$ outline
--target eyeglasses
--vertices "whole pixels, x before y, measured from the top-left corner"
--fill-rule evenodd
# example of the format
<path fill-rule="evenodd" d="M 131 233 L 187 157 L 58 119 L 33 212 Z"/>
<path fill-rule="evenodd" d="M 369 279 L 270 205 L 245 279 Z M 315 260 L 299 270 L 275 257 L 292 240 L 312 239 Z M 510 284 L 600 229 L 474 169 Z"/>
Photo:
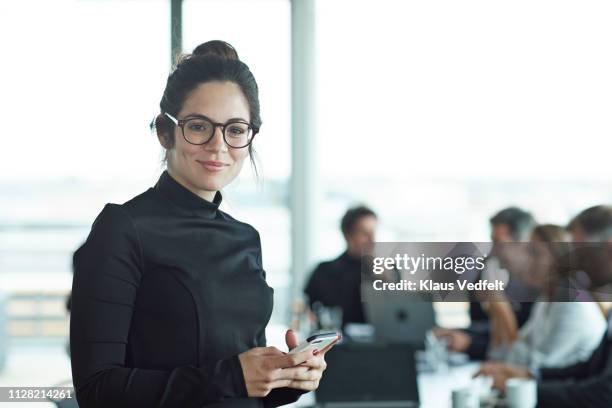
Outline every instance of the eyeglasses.
<path fill-rule="evenodd" d="M 251 143 L 254 136 L 258 133 L 259 129 L 244 121 L 240 120 L 230 120 L 224 124 L 220 123 L 216 123 L 204 116 L 191 117 L 187 119 L 179 120 L 167 113 L 164 114 L 180 127 L 184 138 L 187 142 L 196 145 L 202 145 L 208 143 L 212 138 L 217 127 L 221 127 L 224 141 L 229 147 L 236 148 L 242 148 L 246 147 Z"/>

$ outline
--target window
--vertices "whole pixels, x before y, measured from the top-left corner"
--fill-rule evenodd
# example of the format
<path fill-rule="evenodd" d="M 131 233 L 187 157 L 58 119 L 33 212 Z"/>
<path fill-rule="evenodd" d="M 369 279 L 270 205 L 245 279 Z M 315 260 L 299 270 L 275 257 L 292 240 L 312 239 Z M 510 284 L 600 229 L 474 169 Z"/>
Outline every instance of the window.
<path fill-rule="evenodd" d="M 35 339 L 64 341 L 69 331 L 63 303 L 72 283 L 71 264 L 73 251 L 85 240 L 95 217 L 107 202 L 122 202 L 147 189 L 158 176 L 161 147 L 147 127 L 157 110 L 169 68 L 169 8 L 167 0 L 139 1 L 108 0 L 104 1 L 39 1 L 3 2 L 0 6 L 0 33 L 6 47 L 0 85 L 4 91 L 0 106 L 4 114 L 3 146 L 5 152 L 0 173 L 0 287 L 10 295 L 8 331 L 17 340 Z"/>
<path fill-rule="evenodd" d="M 612 201 L 610 162 L 612 124 L 607 113 L 612 109 L 612 78 L 612 56 L 607 51 L 612 45 L 612 6 L 601 2 L 587 6 L 578 2 L 522 1 L 505 4 L 482 1 L 456 2 L 448 1 L 420 2 L 330 0 L 317 2 L 317 32 L 319 147 L 318 155 L 325 192 L 326 219 L 320 233 L 318 252 L 322 258 L 336 255 L 344 246 L 337 222 L 348 204 L 364 200 L 381 214 L 380 240 L 488 240 L 488 217 L 502 207 L 517 204 L 533 211 L 540 221 L 565 224 L 571 216 L 588 206 Z"/>

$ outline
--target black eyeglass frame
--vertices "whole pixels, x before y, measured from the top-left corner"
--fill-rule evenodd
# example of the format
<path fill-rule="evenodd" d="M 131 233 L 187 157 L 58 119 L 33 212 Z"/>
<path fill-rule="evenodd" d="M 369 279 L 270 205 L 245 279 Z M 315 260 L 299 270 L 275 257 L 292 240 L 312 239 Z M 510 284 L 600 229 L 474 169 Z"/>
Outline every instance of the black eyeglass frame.
<path fill-rule="evenodd" d="M 214 136 L 217 127 L 221 127 L 224 143 L 229 147 L 236 149 L 244 148 L 249 146 L 259 131 L 259 128 L 252 125 L 252 124 L 242 120 L 232 120 L 225 123 L 220 123 L 212 121 L 212 120 L 204 115 L 191 116 L 186 119 L 178 119 L 166 112 L 163 113 L 176 125 L 181 128 L 181 132 L 185 141 L 193 145 L 202 145 L 208 143 Z M 213 130 L 210 137 L 205 141 L 201 143 L 194 143 L 188 140 L 184 131 L 184 126 L 188 121 L 195 119 L 202 119 L 210 122 L 213 126 Z M 237 123 L 244 124 L 250 127 L 253 134 L 246 145 L 237 147 L 232 145 L 227 141 L 225 132 L 226 126 Z"/>

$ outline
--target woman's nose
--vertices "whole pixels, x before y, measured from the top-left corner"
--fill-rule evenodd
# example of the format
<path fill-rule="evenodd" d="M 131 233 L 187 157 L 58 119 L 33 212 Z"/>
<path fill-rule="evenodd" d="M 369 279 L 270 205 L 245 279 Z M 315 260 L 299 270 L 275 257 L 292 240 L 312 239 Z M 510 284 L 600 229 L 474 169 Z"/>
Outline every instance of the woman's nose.
<path fill-rule="evenodd" d="M 216 151 L 220 151 L 227 150 L 223 136 L 223 132 L 221 127 L 217 126 L 214 131 L 213 135 L 211 139 L 208 143 L 205 144 L 208 148 Z"/>

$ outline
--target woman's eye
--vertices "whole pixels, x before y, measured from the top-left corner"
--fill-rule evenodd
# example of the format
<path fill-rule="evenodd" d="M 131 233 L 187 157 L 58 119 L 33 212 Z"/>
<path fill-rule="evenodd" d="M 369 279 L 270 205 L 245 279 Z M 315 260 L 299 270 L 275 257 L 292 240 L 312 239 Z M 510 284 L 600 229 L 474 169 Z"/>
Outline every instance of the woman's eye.
<path fill-rule="evenodd" d="M 204 122 L 195 122 L 193 123 L 189 123 L 188 125 L 188 129 L 192 131 L 199 132 L 203 132 L 208 130 L 209 129 L 209 125 Z"/>
<path fill-rule="evenodd" d="M 232 126 L 227 130 L 229 130 L 229 134 L 233 136 L 239 136 L 243 135 L 246 131 L 244 128 L 237 126 Z"/>

